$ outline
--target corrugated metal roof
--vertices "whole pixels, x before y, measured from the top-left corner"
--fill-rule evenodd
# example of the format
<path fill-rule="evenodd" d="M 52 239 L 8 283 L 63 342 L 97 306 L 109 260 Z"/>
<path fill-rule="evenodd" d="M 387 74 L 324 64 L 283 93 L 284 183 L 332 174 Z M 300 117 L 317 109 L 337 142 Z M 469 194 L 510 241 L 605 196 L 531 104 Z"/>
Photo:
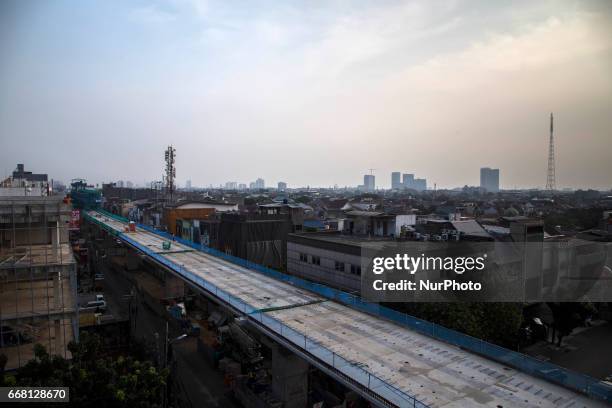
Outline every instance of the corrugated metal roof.
<path fill-rule="evenodd" d="M 358 216 L 372 217 L 384 215 L 386 214 L 382 212 L 371 211 L 367 211 L 354 210 L 346 212 L 347 215 Z"/>
<path fill-rule="evenodd" d="M 479 224 L 474 220 L 466 220 L 462 221 L 450 221 L 455 229 L 463 234 L 468 235 L 475 236 L 490 237 L 490 234 Z"/>

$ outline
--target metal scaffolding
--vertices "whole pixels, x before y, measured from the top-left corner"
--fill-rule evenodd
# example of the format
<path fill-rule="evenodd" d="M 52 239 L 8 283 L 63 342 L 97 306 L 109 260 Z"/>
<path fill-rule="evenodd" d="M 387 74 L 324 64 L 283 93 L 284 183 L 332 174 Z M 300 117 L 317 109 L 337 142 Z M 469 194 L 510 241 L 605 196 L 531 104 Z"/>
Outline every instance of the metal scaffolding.
<path fill-rule="evenodd" d="M 78 323 L 76 266 L 68 239 L 68 229 L 71 212 L 71 207 L 58 196 L 43 197 L 0 197 L 0 353 L 7 357 L 6 371 L 21 367 L 34 356 L 34 345 L 40 342 L 52 354 L 70 358 L 67 344 L 73 340 L 78 340 Z"/>

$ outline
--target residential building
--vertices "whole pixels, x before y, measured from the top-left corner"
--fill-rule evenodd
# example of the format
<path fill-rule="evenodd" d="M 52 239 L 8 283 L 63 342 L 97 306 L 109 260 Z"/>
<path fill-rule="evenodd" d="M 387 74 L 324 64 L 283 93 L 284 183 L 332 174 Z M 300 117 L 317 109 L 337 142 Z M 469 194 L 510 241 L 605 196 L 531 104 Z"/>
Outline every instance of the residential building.
<path fill-rule="evenodd" d="M 164 209 L 164 222 L 168 231 L 173 234 L 196 242 L 200 242 L 198 239 L 200 234 L 197 229 L 200 220 L 204 220 L 210 218 L 213 213 L 220 213 L 238 211 L 238 205 L 234 203 L 210 201 L 181 201 Z"/>
<path fill-rule="evenodd" d="M 413 214 L 391 214 L 379 211 L 350 210 L 345 213 L 346 218 L 339 220 L 338 225 L 338 230 L 346 234 L 371 237 L 396 237 L 400 235 L 402 227 L 413 226 L 416 222 L 416 216 Z"/>
<path fill-rule="evenodd" d="M 283 192 L 287 190 L 287 183 L 285 182 L 278 182 L 278 183 L 277 187 L 278 191 Z"/>
<path fill-rule="evenodd" d="M 420 178 L 418 178 L 414 180 L 414 186 L 413 188 L 418 191 L 425 191 L 427 190 L 427 186 L 426 179 Z"/>
<path fill-rule="evenodd" d="M 401 173 L 399 172 L 392 172 L 391 175 L 391 188 L 395 190 L 400 189 L 402 186 L 401 177 Z"/>
<path fill-rule="evenodd" d="M 494 239 L 488 231 L 476 221 L 472 219 L 468 220 L 442 219 L 426 219 L 418 221 L 414 227 L 414 232 L 411 237 L 416 240 L 431 241 L 452 241 L 456 240 L 469 241 L 493 241 Z"/>
<path fill-rule="evenodd" d="M 364 175 L 364 190 L 367 191 L 374 191 L 375 189 L 375 176 L 373 175 Z"/>
<path fill-rule="evenodd" d="M 265 187 L 265 183 L 263 179 L 261 178 L 257 178 L 255 182 L 254 181 L 254 186 L 251 188 L 258 189 L 264 189 Z"/>
<path fill-rule="evenodd" d="M 29 171 L 25 171 L 24 164 L 17 164 L 17 168 L 13 171 L 11 176 L 3 180 L 0 184 L 0 197 L 17 196 L 45 196 L 49 194 L 51 187 L 49 183 L 47 174 L 36 174 Z"/>
<path fill-rule="evenodd" d="M 480 169 L 480 187 L 488 192 L 499 192 L 499 169 L 494 169 L 486 167 Z"/>
<path fill-rule="evenodd" d="M 426 179 L 420 178 L 415 178 L 414 174 L 403 174 L 402 187 L 406 189 L 410 189 L 418 191 L 425 191 L 427 188 L 426 183 Z"/>
<path fill-rule="evenodd" d="M 403 174 L 402 184 L 405 189 L 413 189 L 414 187 L 414 174 Z"/>

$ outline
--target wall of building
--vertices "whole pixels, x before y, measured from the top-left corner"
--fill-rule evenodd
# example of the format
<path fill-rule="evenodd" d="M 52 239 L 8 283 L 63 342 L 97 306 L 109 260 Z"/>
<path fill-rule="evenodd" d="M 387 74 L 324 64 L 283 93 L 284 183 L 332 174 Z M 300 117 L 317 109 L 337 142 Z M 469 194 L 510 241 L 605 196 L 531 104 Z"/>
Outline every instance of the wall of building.
<path fill-rule="evenodd" d="M 414 214 L 409 214 L 405 215 L 397 215 L 395 219 L 395 232 L 394 232 L 396 237 L 400 236 L 402 226 L 414 226 L 416 223 L 416 215 Z"/>
<path fill-rule="evenodd" d="M 222 251 L 262 265 L 277 269 L 285 269 L 286 245 L 287 236 L 291 229 L 291 222 L 288 214 L 222 214 L 219 226 L 218 248 Z"/>
<path fill-rule="evenodd" d="M 17 246 L 38 245 L 55 245 L 68 242 L 68 232 L 67 228 L 71 215 L 71 207 L 63 201 L 63 197 L 52 196 L 48 197 L 11 197 L 0 200 L 0 253 Z"/>
<path fill-rule="evenodd" d="M 238 211 L 238 204 L 214 203 L 186 203 L 178 206 L 177 209 L 181 210 L 194 209 L 213 209 L 219 212 Z"/>
<path fill-rule="evenodd" d="M 321 283 L 343 290 L 353 292 L 359 292 L 361 287 L 361 276 L 356 274 L 351 273 L 351 265 L 361 267 L 361 259 L 360 255 L 338 251 L 338 249 L 325 249 L 293 242 L 289 241 L 287 244 L 287 269 L 288 273 L 313 281 Z M 344 271 L 336 270 L 336 262 L 344 264 Z M 313 256 L 318 257 L 320 261 L 318 265 L 313 262 Z M 303 254 L 307 256 L 306 263 L 303 259 Z"/>
<path fill-rule="evenodd" d="M 23 196 L 46 196 L 48 191 L 47 186 L 31 186 L 29 187 L 0 187 L 0 197 Z"/>
<path fill-rule="evenodd" d="M 195 220 L 206 219 L 216 212 L 214 208 L 174 208 L 172 209 L 166 209 L 164 215 L 164 220 L 167 230 L 172 234 L 176 235 L 176 226 L 177 220 Z"/>

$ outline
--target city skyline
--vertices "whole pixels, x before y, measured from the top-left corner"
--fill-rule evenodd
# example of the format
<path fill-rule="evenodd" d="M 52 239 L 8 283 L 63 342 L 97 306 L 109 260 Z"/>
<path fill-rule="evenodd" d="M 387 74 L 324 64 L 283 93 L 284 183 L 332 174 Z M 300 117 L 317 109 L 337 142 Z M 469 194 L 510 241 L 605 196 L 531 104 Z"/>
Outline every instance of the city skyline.
<path fill-rule="evenodd" d="M 282 179 L 265 184 L 265 179 L 259 178 L 252 182 L 227 181 L 216 184 L 210 183 L 199 185 L 193 185 L 191 178 L 177 184 L 178 189 L 223 189 L 227 190 L 270 189 L 282 190 L 287 189 L 322 188 L 353 189 L 367 191 L 412 189 L 418 191 L 435 190 L 454 190 L 466 187 L 475 188 L 479 187 L 494 193 L 504 190 L 546 190 L 540 186 L 521 188 L 503 185 L 499 180 L 500 169 L 482 167 L 479 169 L 480 177 L 479 184 L 466 184 L 448 187 L 441 187 L 434 182 L 429 183 L 427 178 L 415 178 L 415 173 L 406 173 L 395 171 L 391 172 L 389 185 L 375 181 L 376 175 L 372 174 L 363 174 L 364 184 L 348 185 L 343 186 L 336 184 L 328 186 L 311 184 L 303 185 L 291 185 Z M 100 183 L 88 183 L 93 185 L 114 184 L 118 187 L 137 188 L 150 188 L 153 183 L 161 183 L 161 180 L 145 180 L 141 182 L 134 182 L 128 179 L 117 179 L 113 180 L 105 180 Z M 490 181 L 484 181 L 483 177 L 487 178 L 490 176 L 483 176 L 483 171 L 495 172 L 493 184 L 494 188 L 485 188 Z M 591 189 L 587 187 L 563 187 L 555 190 L 572 190 Z M 71 180 L 49 179 L 55 183 L 69 184 Z M 400 177 L 397 185 L 394 188 L 394 179 L 396 175 Z M 370 186 L 366 184 L 367 179 L 372 179 Z M 612 188 L 603 188 L 599 191 L 612 190 Z M 274 187 L 275 184 L 285 186 L 282 188 Z M 17 167 L 22 165 L 18 163 Z"/>
<path fill-rule="evenodd" d="M 102 2 L 57 1 L 41 3 L 2 2 L 0 9 L 0 134 L 3 143 L 0 158 L 6 176 L 16 161 L 39 164 L 55 178 L 66 181 L 80 176 L 95 184 L 114 179 L 150 180 L 162 177 L 164 147 L 171 143 L 177 150 L 177 183 L 191 178 L 193 185 L 223 184 L 228 180 L 252 180 L 257 176 L 274 182 L 281 177 L 292 186 L 356 186 L 372 166 L 381 187 L 390 187 L 389 173 L 400 170 L 421 174 L 440 189 L 478 184 L 478 168 L 491 164 L 504 172 L 503 188 L 544 188 L 546 182 L 549 112 L 555 112 L 555 150 L 557 187 L 610 189 L 612 169 L 609 152 L 612 124 L 612 7 L 606 1 L 566 2 L 514 2 L 490 7 L 488 2 L 366 2 L 351 6 L 343 3 L 233 6 L 223 2 L 174 1 Z"/>

